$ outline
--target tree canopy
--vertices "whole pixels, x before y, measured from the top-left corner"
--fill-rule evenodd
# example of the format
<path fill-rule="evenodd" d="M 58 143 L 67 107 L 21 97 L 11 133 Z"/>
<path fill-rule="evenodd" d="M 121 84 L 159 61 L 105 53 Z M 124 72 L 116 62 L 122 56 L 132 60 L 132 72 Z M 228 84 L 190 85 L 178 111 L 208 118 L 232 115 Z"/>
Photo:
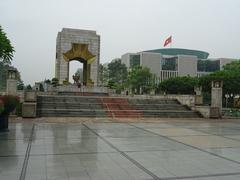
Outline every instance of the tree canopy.
<path fill-rule="evenodd" d="M 14 48 L 13 47 L 11 44 L 10 40 L 8 39 L 6 34 L 3 30 L 1 26 L 0 27 L 0 61 L 7 64 L 10 64 L 13 57 Z"/>
<path fill-rule="evenodd" d="M 199 83 L 203 88 L 203 91 L 210 92 L 211 90 L 211 82 L 214 80 L 222 80 L 223 82 L 223 92 L 224 94 L 228 94 L 232 93 L 235 94 L 239 94 L 240 92 L 240 61 L 235 61 L 233 62 L 228 64 L 224 66 L 222 71 L 218 71 L 202 77 L 200 78 Z"/>
<path fill-rule="evenodd" d="M 130 72 L 129 71 L 128 80 L 128 86 L 133 89 L 136 89 L 138 94 L 140 93 L 140 88 L 142 88 L 142 92 L 144 93 L 148 93 L 153 87 L 153 74 L 151 73 L 149 68 L 140 66 L 134 66 Z"/>
<path fill-rule="evenodd" d="M 127 80 L 127 78 L 128 74 L 126 65 L 121 63 L 121 59 L 117 59 L 113 60 L 110 64 L 109 62 L 108 66 L 109 80 L 114 82 L 115 83 L 122 84 L 126 82 Z"/>
<path fill-rule="evenodd" d="M 171 78 L 167 80 L 161 82 L 158 87 L 158 91 L 163 91 L 168 94 L 194 94 L 194 87 L 197 86 L 198 82 L 198 79 L 194 77 L 186 76 L 184 77 L 177 77 Z"/>
<path fill-rule="evenodd" d="M 105 66 L 101 64 L 99 66 L 99 76 L 100 84 L 104 86 L 106 86 L 108 83 L 108 79 L 109 77 L 108 72 L 109 74 L 108 70 L 109 69 Z"/>
<path fill-rule="evenodd" d="M 230 63 L 225 65 L 224 67 L 223 65 L 223 69 L 226 71 L 240 71 L 240 60 L 236 61 L 234 61 Z"/>

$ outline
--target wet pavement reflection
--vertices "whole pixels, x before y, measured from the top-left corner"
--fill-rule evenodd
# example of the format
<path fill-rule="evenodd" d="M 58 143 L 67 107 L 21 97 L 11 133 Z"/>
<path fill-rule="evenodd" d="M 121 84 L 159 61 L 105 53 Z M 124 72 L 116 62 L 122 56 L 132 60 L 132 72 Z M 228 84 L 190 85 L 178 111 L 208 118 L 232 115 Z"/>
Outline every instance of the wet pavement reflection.
<path fill-rule="evenodd" d="M 165 179 L 199 179 L 203 180 L 226 179 L 239 179 L 240 175 L 240 124 L 238 121 L 226 122 L 188 121 L 174 121 L 154 123 L 45 123 L 11 123 L 9 126 L 10 132 L 0 132 L 0 179 L 3 180 L 25 180 L 75 180 L 79 179 L 88 180 L 129 180 L 134 179 L 138 180 Z"/>

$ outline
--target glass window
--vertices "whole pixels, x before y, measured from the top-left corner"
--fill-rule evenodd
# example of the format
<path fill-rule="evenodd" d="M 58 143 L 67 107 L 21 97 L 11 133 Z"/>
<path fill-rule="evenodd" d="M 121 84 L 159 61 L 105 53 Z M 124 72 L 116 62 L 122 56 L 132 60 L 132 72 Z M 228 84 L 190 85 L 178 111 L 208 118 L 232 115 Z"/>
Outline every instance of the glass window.
<path fill-rule="evenodd" d="M 175 71 L 177 70 L 177 57 L 173 57 L 169 58 L 163 58 L 161 62 L 162 70 L 166 70 Z"/>
<path fill-rule="evenodd" d="M 218 60 L 212 61 L 214 60 L 198 60 L 197 67 L 198 71 L 201 72 L 212 72 L 220 70 L 220 61 Z"/>
<path fill-rule="evenodd" d="M 133 68 L 135 66 L 140 65 L 140 55 L 130 55 L 130 68 Z"/>

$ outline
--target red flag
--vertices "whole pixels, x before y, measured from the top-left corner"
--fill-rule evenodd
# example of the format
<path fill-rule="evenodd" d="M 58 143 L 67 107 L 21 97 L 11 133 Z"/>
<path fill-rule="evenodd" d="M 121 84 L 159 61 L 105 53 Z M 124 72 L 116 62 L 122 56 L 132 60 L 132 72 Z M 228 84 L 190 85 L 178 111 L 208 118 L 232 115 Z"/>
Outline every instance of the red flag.
<path fill-rule="evenodd" d="M 171 43 L 172 43 L 172 36 L 169 37 L 165 40 L 164 47 Z"/>

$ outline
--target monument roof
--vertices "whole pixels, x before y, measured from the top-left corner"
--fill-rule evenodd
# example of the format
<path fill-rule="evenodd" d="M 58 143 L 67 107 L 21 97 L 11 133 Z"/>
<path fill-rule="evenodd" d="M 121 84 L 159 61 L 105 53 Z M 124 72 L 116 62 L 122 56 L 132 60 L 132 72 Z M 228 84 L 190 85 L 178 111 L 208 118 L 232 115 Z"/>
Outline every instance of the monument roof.
<path fill-rule="evenodd" d="M 209 53 L 204 51 L 194 50 L 189 49 L 175 48 L 164 48 L 162 49 L 158 49 L 143 51 L 144 52 L 149 52 L 160 53 L 164 55 L 175 55 L 173 56 L 180 55 L 188 55 L 197 56 L 199 60 L 200 59 L 207 59 L 209 55 Z"/>

